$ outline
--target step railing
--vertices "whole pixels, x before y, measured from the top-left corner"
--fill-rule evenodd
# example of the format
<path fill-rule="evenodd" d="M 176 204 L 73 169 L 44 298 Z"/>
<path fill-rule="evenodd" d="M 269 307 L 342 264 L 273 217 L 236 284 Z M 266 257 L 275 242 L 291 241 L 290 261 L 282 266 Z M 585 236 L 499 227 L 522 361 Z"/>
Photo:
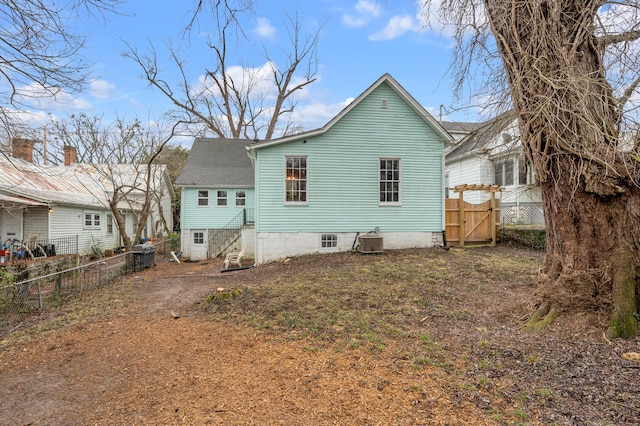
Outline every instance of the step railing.
<path fill-rule="evenodd" d="M 214 258 L 218 256 L 235 241 L 240 237 L 243 226 L 254 223 L 253 216 L 253 209 L 244 209 L 226 224 L 223 228 L 210 230 L 209 235 L 208 245 L 210 257 Z"/>

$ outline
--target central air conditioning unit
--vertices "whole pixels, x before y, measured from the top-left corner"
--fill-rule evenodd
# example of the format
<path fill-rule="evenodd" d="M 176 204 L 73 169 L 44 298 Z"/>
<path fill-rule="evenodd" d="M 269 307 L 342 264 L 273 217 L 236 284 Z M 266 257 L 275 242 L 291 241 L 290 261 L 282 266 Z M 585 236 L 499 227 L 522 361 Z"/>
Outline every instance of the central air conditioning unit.
<path fill-rule="evenodd" d="M 359 242 L 358 251 L 361 253 L 372 254 L 379 253 L 383 253 L 383 237 L 376 233 L 370 233 L 365 235 L 359 236 Z"/>

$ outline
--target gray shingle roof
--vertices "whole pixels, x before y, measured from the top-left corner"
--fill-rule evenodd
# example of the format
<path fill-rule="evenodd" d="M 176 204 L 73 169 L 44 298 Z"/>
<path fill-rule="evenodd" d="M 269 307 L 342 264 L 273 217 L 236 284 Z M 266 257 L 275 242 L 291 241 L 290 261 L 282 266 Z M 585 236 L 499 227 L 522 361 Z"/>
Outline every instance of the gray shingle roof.
<path fill-rule="evenodd" d="M 447 162 L 462 157 L 467 154 L 476 151 L 480 151 L 486 148 L 490 141 L 503 131 L 507 126 L 511 124 L 516 117 L 513 110 L 508 110 L 492 119 L 480 124 L 453 149 L 445 156 Z"/>
<path fill-rule="evenodd" d="M 252 141 L 243 139 L 201 138 L 196 138 L 191 149 L 189 156 L 182 172 L 176 181 L 176 185 L 181 186 L 233 187 L 254 187 L 254 169 L 245 149 Z"/>

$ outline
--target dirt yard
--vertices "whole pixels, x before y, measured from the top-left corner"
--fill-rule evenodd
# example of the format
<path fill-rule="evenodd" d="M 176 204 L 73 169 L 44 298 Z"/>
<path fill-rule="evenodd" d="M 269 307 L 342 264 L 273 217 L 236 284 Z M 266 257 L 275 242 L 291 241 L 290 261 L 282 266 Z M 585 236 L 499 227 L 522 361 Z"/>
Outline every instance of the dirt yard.
<path fill-rule="evenodd" d="M 621 358 L 624 352 L 640 352 L 640 340 L 607 342 L 602 336 L 603 319 L 596 314 L 561 318 L 544 332 L 533 336 L 519 330 L 531 308 L 529 303 L 541 254 L 522 250 L 481 248 L 465 250 L 422 250 L 391 252 L 376 256 L 349 254 L 303 257 L 243 271 L 221 274 L 221 260 L 182 264 L 163 262 L 136 275 L 85 295 L 58 309 L 29 320 L 11 332 L 0 334 L 0 425 L 153 425 L 160 424 L 265 425 L 492 425 L 497 424 L 640 425 L 640 365 Z M 219 293 L 218 288 L 240 289 L 236 300 L 216 306 L 201 302 Z M 387 280 L 419 284 L 413 287 L 388 287 L 389 297 L 374 292 Z M 298 276 L 306 291 L 291 290 Z M 333 317 L 320 317 L 333 309 Z M 369 281 L 355 282 L 364 274 Z M 350 331 L 358 322 L 359 332 Z M 338 294 L 336 301 L 326 294 Z"/>

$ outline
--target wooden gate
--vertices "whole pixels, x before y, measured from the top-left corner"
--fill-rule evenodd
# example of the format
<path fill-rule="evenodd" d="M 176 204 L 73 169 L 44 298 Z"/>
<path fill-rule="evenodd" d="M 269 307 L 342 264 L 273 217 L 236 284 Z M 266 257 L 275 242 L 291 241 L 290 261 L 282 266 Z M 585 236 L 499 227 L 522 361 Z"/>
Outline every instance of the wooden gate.
<path fill-rule="evenodd" d="M 500 187 L 496 185 L 461 185 L 455 187 L 454 191 L 459 192 L 459 199 L 446 198 L 446 236 L 447 244 L 453 246 L 463 246 L 467 244 L 485 244 L 490 243 L 493 247 L 496 243 L 500 222 L 500 200 L 495 198 L 495 192 L 500 191 Z M 491 199 L 481 204 L 471 204 L 464 201 L 464 195 L 465 190 L 482 190 L 491 193 Z"/>

